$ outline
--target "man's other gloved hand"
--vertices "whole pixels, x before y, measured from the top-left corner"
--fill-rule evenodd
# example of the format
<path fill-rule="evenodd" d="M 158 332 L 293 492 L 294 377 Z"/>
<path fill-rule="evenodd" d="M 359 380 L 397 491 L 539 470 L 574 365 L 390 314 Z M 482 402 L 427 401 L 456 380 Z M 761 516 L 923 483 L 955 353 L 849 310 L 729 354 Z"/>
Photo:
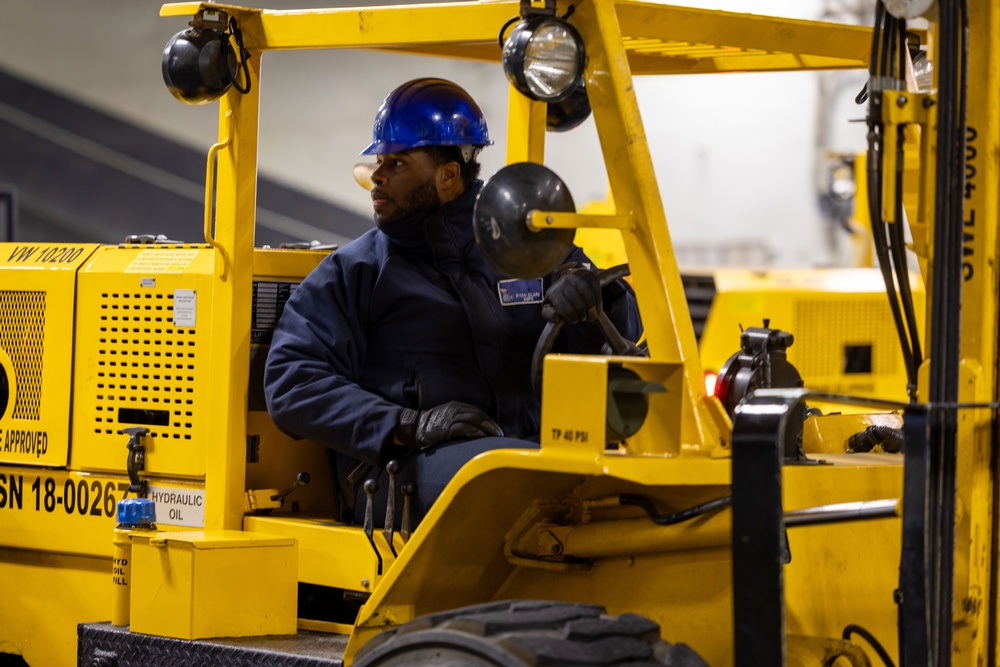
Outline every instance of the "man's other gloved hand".
<path fill-rule="evenodd" d="M 400 443 L 415 451 L 432 447 L 454 440 L 504 435 L 501 428 L 487 415 L 475 406 L 456 401 L 452 401 L 430 409 L 419 411 L 408 409 L 403 410 L 396 432 L 396 436 Z"/>
<path fill-rule="evenodd" d="M 599 279 L 596 273 L 584 268 L 575 268 L 566 272 L 554 282 L 547 292 L 542 307 L 542 316 L 547 320 L 555 323 L 562 322 L 571 324 L 583 321 L 596 319 L 602 304 L 602 292 Z"/>

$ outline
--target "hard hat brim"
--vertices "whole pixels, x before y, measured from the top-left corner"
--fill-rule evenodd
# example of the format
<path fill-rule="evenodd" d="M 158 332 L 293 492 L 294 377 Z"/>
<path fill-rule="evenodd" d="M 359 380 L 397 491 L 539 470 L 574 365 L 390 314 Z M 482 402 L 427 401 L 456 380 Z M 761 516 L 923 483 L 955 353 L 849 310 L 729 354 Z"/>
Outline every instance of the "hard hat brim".
<path fill-rule="evenodd" d="M 439 145 L 471 145 L 467 142 L 445 143 L 430 141 L 422 141 L 415 144 L 399 143 L 380 141 L 373 142 L 358 154 L 360 155 L 372 155 L 401 153 L 412 149 L 429 146 Z M 479 148 L 493 144 L 492 139 L 486 143 L 473 145 Z"/>
<path fill-rule="evenodd" d="M 413 146 L 401 143 L 393 143 L 381 141 L 373 142 L 362 151 L 359 155 L 372 155 L 383 154 L 400 153 L 417 146 Z"/>

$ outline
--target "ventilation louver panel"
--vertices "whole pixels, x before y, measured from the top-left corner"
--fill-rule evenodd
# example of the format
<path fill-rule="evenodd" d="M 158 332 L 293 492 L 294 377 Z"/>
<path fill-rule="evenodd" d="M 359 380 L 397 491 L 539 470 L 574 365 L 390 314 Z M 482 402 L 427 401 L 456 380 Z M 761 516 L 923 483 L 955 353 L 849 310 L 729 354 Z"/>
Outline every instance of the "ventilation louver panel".
<path fill-rule="evenodd" d="M 703 333 L 716 295 L 716 288 L 713 276 L 709 274 L 682 274 L 682 280 L 686 298 L 695 333 L 696 340 L 700 342 Z"/>
<path fill-rule="evenodd" d="M 14 380 L 17 387 L 16 397 L 11 415 L 13 419 L 39 420 L 42 400 L 42 376 L 43 366 L 46 294 L 42 291 L 28 291 L 0 290 L 0 345 L 10 358 L 13 364 Z"/>
<path fill-rule="evenodd" d="M 886 298 L 879 293 L 863 298 L 859 297 L 849 300 L 833 301 L 817 300 L 798 303 L 795 308 L 795 340 L 827 341 L 824 345 L 794 345 L 789 351 L 802 375 L 808 377 L 828 377 L 841 375 L 844 371 L 844 346 L 865 346 L 871 349 L 871 374 L 886 376 L 896 373 L 901 357 Z"/>
<path fill-rule="evenodd" d="M 176 440 L 191 440 L 195 416 L 194 389 L 198 372 L 196 338 L 196 328 L 173 326 L 173 294 L 158 292 L 113 293 L 107 292 L 101 294 L 100 336 L 99 340 L 94 433 L 111 435 L 129 424 L 149 427 L 150 437 Z"/>

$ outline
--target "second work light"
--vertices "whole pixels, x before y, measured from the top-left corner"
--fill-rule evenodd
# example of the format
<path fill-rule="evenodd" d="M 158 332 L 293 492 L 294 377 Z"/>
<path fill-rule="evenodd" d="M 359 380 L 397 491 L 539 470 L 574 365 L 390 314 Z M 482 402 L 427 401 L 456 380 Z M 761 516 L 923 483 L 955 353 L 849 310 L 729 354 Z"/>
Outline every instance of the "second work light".
<path fill-rule="evenodd" d="M 580 34 L 570 23 L 560 16 L 544 15 L 529 15 L 517 24 L 504 44 L 502 60 L 506 76 L 519 92 L 534 100 L 552 103 L 561 101 L 568 97 L 581 84 L 585 62 L 585 52 Z"/>

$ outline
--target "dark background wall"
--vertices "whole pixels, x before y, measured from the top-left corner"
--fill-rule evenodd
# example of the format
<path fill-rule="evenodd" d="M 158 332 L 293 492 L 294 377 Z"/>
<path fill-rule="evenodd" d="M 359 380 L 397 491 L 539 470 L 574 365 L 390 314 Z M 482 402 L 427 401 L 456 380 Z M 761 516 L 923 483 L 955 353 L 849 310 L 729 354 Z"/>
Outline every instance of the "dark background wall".
<path fill-rule="evenodd" d="M 0 70 L 0 240 L 10 234 L 11 211 L 17 220 L 16 240 L 31 241 L 120 243 L 130 234 L 163 234 L 172 239 L 188 242 L 202 241 L 205 164 L 206 154 Z M 261 175 L 258 181 L 258 206 L 255 244 L 266 245 L 316 240 L 341 244 L 371 228 L 371 219 Z"/>

